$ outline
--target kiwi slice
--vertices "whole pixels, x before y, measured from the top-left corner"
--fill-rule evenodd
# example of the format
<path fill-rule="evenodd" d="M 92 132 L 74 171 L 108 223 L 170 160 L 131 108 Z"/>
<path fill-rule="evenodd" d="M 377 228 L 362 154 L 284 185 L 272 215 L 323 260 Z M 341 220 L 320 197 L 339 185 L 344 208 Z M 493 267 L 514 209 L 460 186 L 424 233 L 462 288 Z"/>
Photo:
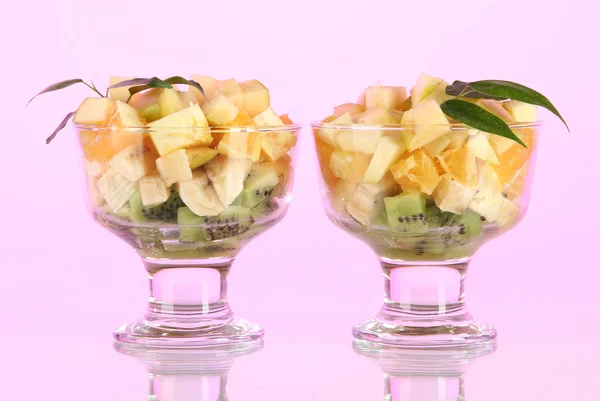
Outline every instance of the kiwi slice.
<path fill-rule="evenodd" d="M 279 178 L 275 172 L 271 171 L 264 171 L 262 172 L 257 172 L 253 174 L 246 180 L 242 194 L 242 205 L 248 208 L 253 208 L 260 204 L 272 195 L 275 188 L 279 182 Z"/>
<path fill-rule="evenodd" d="M 177 222 L 177 212 L 179 208 L 184 206 L 183 202 L 176 191 L 172 191 L 167 201 L 159 205 L 148 207 L 143 205 L 141 197 L 140 191 L 136 190 L 129 200 L 130 214 L 132 220 L 137 222 L 156 221 L 161 221 L 173 223 Z"/>
<path fill-rule="evenodd" d="M 388 230 L 395 233 L 414 234 L 422 234 L 427 232 L 427 227 L 425 219 L 426 205 L 426 200 L 423 194 L 417 193 L 410 193 L 406 194 L 401 194 L 394 197 L 387 197 L 384 199 L 385 207 L 388 217 Z"/>
<path fill-rule="evenodd" d="M 177 223 L 183 225 L 200 225 L 203 227 L 181 227 L 179 241 L 185 242 L 215 241 L 237 236 L 247 231 L 254 222 L 254 218 L 250 214 L 250 209 L 239 206 L 230 206 L 218 215 L 210 217 L 206 216 L 199 216 L 195 214 L 187 207 L 179 207 L 177 214 Z"/>

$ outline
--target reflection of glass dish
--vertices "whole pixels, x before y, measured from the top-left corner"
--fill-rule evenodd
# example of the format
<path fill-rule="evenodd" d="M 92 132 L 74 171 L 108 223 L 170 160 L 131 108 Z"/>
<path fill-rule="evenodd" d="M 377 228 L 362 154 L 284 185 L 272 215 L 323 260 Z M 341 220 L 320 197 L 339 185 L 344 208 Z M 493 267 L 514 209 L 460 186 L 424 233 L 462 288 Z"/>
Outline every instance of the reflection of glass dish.
<path fill-rule="evenodd" d="M 494 341 L 461 349 L 413 349 L 370 347 L 362 342 L 355 341 L 353 347 L 356 352 L 377 362 L 384 373 L 384 401 L 431 401 L 435 400 L 454 401 L 464 401 L 464 376 L 468 368 L 475 359 L 489 354 L 495 351 L 496 346 Z"/>
<path fill-rule="evenodd" d="M 148 348 L 122 343 L 115 343 L 114 347 L 120 353 L 132 356 L 144 364 L 149 374 L 150 387 L 148 399 L 158 401 L 190 401 L 194 400 L 211 401 L 222 401 L 227 400 L 227 384 L 228 374 L 236 358 L 260 350 L 263 346 L 262 338 L 253 344 L 247 343 L 234 346 L 197 349 L 166 349 Z"/>

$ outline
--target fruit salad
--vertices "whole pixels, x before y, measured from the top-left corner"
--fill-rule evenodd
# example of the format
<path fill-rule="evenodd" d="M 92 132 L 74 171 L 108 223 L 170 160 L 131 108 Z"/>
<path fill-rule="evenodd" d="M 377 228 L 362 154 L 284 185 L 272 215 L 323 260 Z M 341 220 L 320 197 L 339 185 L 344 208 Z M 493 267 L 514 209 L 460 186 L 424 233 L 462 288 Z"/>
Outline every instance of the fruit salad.
<path fill-rule="evenodd" d="M 536 141 L 537 118 L 535 106 L 517 101 L 486 98 L 464 98 L 466 102 L 477 105 L 505 122 L 520 141 L 483 131 L 461 123 L 445 114 L 441 105 L 454 97 L 447 93 L 448 82 L 422 73 L 415 86 L 409 91 L 399 86 L 370 86 L 361 94 L 356 103 L 345 103 L 334 108 L 333 114 L 313 125 L 316 147 L 325 190 L 326 209 L 330 218 L 337 224 L 363 238 L 382 256 L 397 259 L 445 260 L 469 256 L 489 237 L 512 227 L 522 215 L 527 201 L 527 189 L 532 172 L 530 167 Z"/>
<path fill-rule="evenodd" d="M 211 77 L 195 75 L 190 78 L 200 85 L 183 90 L 174 85 L 170 88 L 151 88 L 131 95 L 129 86 L 115 87 L 119 82 L 128 82 L 134 78 L 111 77 L 108 96 L 85 98 L 73 117 L 84 158 L 89 204 L 98 222 L 116 232 L 147 257 L 211 257 L 237 253 L 243 240 L 250 238 L 280 219 L 286 211 L 292 180 L 292 151 L 296 144 L 298 128 L 286 115 L 278 115 L 271 107 L 269 90 L 257 80 L 239 82 L 234 79 L 220 80 Z"/>

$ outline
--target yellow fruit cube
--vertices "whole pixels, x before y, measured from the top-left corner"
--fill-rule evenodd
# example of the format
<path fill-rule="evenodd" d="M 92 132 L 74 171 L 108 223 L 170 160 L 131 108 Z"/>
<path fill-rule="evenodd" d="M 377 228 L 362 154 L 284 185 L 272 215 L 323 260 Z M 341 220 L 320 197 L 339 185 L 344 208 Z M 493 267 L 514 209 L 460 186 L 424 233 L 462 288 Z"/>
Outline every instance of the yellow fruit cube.
<path fill-rule="evenodd" d="M 233 121 L 234 121 L 239 112 L 238 108 L 229 98 L 222 94 L 219 94 L 208 102 L 203 105 L 202 110 L 211 126 L 224 126 L 228 125 Z"/>
<path fill-rule="evenodd" d="M 213 98 L 218 86 L 218 81 L 213 77 L 194 74 L 191 76 L 191 80 L 199 83 L 202 88 L 204 92 L 204 97 L 199 90 L 192 86 L 189 87 L 189 92 L 193 94 L 197 100 L 198 104 L 202 106 L 206 101 Z"/>
<path fill-rule="evenodd" d="M 478 174 L 477 167 L 476 158 L 472 150 L 467 147 L 462 147 L 458 149 L 448 150 L 440 154 L 438 158 L 443 169 L 454 179 L 460 183 L 468 187 L 474 187 L 477 183 L 477 178 Z"/>
<path fill-rule="evenodd" d="M 161 176 L 165 183 L 169 187 L 175 183 L 192 179 L 192 172 L 190 166 L 188 157 L 184 149 L 181 149 L 162 156 L 156 160 L 156 165 Z"/>
<path fill-rule="evenodd" d="M 244 94 L 239 84 L 234 78 L 217 82 L 217 91 L 223 94 L 228 98 L 235 104 L 238 109 L 243 110 L 244 108 Z"/>
<path fill-rule="evenodd" d="M 400 109 L 402 104 L 407 96 L 405 87 L 385 86 L 377 85 L 375 86 L 371 86 L 365 90 L 365 105 L 367 109 L 379 107 L 387 109 Z"/>
<path fill-rule="evenodd" d="M 125 102 L 129 99 L 130 95 L 129 90 L 130 86 L 125 86 L 127 87 L 122 87 L 109 89 L 109 98 L 116 100 L 119 100 Z M 111 76 L 109 80 L 109 86 L 110 86 L 129 80 L 136 78 L 134 77 L 121 77 Z"/>
<path fill-rule="evenodd" d="M 217 149 L 220 153 L 232 157 L 248 158 L 255 162 L 260 158 L 261 152 L 261 148 L 263 137 L 262 133 L 252 132 L 226 132 L 219 143 Z"/>
<path fill-rule="evenodd" d="M 193 148 L 189 148 L 185 150 L 188 157 L 189 163 L 192 170 L 197 168 L 205 164 L 212 159 L 217 156 L 219 152 L 215 149 L 204 147 L 195 147 Z"/>
<path fill-rule="evenodd" d="M 426 101 L 435 101 L 438 105 L 451 98 L 453 98 L 446 94 L 445 91 L 448 84 L 443 79 L 432 77 L 422 72 L 416 84 L 411 90 L 411 102 L 413 108 Z"/>
<path fill-rule="evenodd" d="M 297 139 L 294 133 L 290 131 L 272 131 L 263 133 L 262 150 L 269 161 L 275 161 L 287 153 L 295 146 Z M 253 118 L 257 127 L 282 126 L 284 125 L 282 121 L 272 108 L 269 108 Z"/>
<path fill-rule="evenodd" d="M 371 160 L 371 157 L 361 153 L 356 153 L 348 152 L 338 149 L 333 152 L 330 159 L 330 168 L 334 175 L 339 178 L 357 183 L 361 181 L 368 167 Z"/>
<path fill-rule="evenodd" d="M 537 121 L 537 114 L 536 107 L 533 105 L 513 100 L 511 100 L 503 103 L 504 108 L 509 112 L 515 121 L 520 122 L 533 122 Z"/>
<path fill-rule="evenodd" d="M 364 175 L 363 182 L 368 183 L 378 183 L 385 175 L 391 166 L 398 161 L 406 149 L 403 138 L 399 137 L 385 136 L 379 140 L 378 144 L 372 159 Z"/>
<path fill-rule="evenodd" d="M 351 114 L 352 115 L 364 112 L 366 109 L 363 105 L 354 103 L 346 103 L 335 107 L 334 110 L 334 115 L 335 117 L 339 117 L 347 113 Z"/>
<path fill-rule="evenodd" d="M 251 118 L 245 110 L 241 110 L 236 117 L 229 125 L 229 126 L 236 127 L 248 127 L 255 126 L 254 120 Z"/>
<path fill-rule="evenodd" d="M 407 131 L 405 137 L 406 146 L 410 152 L 425 145 L 448 133 L 450 129 L 448 120 L 438 104 L 432 100 L 424 102 L 413 108 L 404 112 L 401 123 L 412 126 L 411 131 Z"/>
<path fill-rule="evenodd" d="M 73 117 L 73 122 L 79 124 L 102 125 L 106 124 L 115 106 L 115 100 L 107 98 L 86 98 L 81 104 Z"/>
<path fill-rule="evenodd" d="M 337 142 L 336 138 L 339 133 L 343 131 L 338 128 L 320 128 L 317 132 L 317 136 L 322 140 L 334 146 L 337 146 Z M 338 117 L 333 119 L 330 123 L 333 125 L 350 125 L 353 123 L 351 114 L 348 112 Z"/>
<path fill-rule="evenodd" d="M 270 97 L 269 90 L 261 83 L 257 80 L 251 80 L 249 81 L 240 82 L 239 85 L 243 93 L 243 101 L 244 109 L 251 118 L 261 113 L 265 110 L 270 107 Z"/>

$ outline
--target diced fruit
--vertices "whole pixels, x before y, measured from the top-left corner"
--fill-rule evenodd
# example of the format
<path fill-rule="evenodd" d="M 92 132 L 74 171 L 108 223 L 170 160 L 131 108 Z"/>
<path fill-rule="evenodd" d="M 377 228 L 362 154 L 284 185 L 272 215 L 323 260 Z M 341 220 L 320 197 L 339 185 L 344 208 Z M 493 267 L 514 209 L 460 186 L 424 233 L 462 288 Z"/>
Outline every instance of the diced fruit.
<path fill-rule="evenodd" d="M 352 115 L 364 112 L 367 109 L 362 105 L 354 103 L 345 103 L 334 108 L 334 115 L 336 118 L 348 113 Z"/>
<path fill-rule="evenodd" d="M 110 159 L 109 164 L 112 169 L 122 175 L 128 180 L 134 182 L 138 180 L 143 176 L 155 169 L 154 161 L 156 160 L 154 155 L 147 153 L 143 145 L 141 143 L 128 146 L 122 150 Z"/>
<path fill-rule="evenodd" d="M 425 216 L 430 219 L 426 221 L 429 227 L 443 227 L 450 232 L 447 233 L 447 245 L 451 247 L 462 246 L 468 244 L 481 235 L 483 230 L 483 226 L 480 215 L 470 210 L 466 210 L 460 214 L 456 214 L 448 212 L 441 213 L 438 220 L 432 222 L 431 215 Z M 431 210 L 429 207 L 427 212 L 431 214 Z"/>
<path fill-rule="evenodd" d="M 115 105 L 108 120 L 107 125 L 125 127 L 143 127 L 147 124 L 141 118 L 139 114 L 136 109 L 132 106 L 124 102 L 117 100 Z"/>
<path fill-rule="evenodd" d="M 205 164 L 211 160 L 218 155 L 218 151 L 214 149 L 205 147 L 196 147 L 194 148 L 189 148 L 185 150 L 189 161 L 190 167 L 192 170 L 197 168 Z"/>
<path fill-rule="evenodd" d="M 194 105 L 148 124 L 152 131 L 150 136 L 158 152 L 161 156 L 176 150 L 188 147 L 207 145 L 212 142 L 212 137 L 208 128 L 208 123 L 200 107 L 196 103 Z"/>
<path fill-rule="evenodd" d="M 501 205 L 502 207 L 504 197 L 502 195 L 502 186 L 498 176 L 490 165 L 486 163 L 480 164 L 478 170 L 478 181 L 477 190 L 473 198 L 468 207 L 472 210 L 484 217 L 491 223 L 495 222 L 499 216 Z"/>
<path fill-rule="evenodd" d="M 413 108 L 426 101 L 435 101 L 438 105 L 452 98 L 451 96 L 445 94 L 447 84 L 443 79 L 431 77 L 424 73 L 422 73 L 419 78 L 416 85 L 411 90 L 411 100 Z"/>
<path fill-rule="evenodd" d="M 243 93 L 243 99 L 244 109 L 251 118 L 261 113 L 270 107 L 270 95 L 268 89 L 263 84 L 256 80 L 252 80 L 248 81 L 240 82 L 239 85 Z"/>
<path fill-rule="evenodd" d="M 336 115 L 331 115 L 327 117 L 322 120 L 322 123 L 330 123 L 334 121 L 337 117 Z"/>
<path fill-rule="evenodd" d="M 537 121 L 537 114 L 536 107 L 533 105 L 513 100 L 503 103 L 504 108 L 509 112 L 515 121 L 520 122 L 533 122 Z"/>
<path fill-rule="evenodd" d="M 233 121 L 234 121 L 239 112 L 238 107 L 229 98 L 222 94 L 219 94 L 202 106 L 202 110 L 210 125 L 217 126 L 224 126 L 228 125 Z"/>
<path fill-rule="evenodd" d="M 473 154 L 472 150 L 467 147 L 462 147 L 458 149 L 448 150 L 439 155 L 438 158 L 444 170 L 454 179 L 464 185 L 471 187 L 475 186 L 477 182 L 477 167 L 475 155 Z"/>
<path fill-rule="evenodd" d="M 321 178 L 322 176 L 327 187 L 331 189 L 338 183 L 339 179 L 332 171 L 330 167 L 330 162 L 331 156 L 336 149 L 335 147 L 319 138 L 318 134 L 320 130 L 316 130 L 315 145 L 321 173 Z"/>
<path fill-rule="evenodd" d="M 291 118 L 290 118 L 288 113 L 287 113 L 279 116 L 282 122 L 286 125 L 293 125 L 294 123 Z"/>
<path fill-rule="evenodd" d="M 534 145 L 535 135 L 535 131 L 530 129 L 525 129 L 521 130 L 513 130 L 524 142 L 527 146 L 527 148 L 522 147 L 521 145 L 513 142 L 516 146 L 511 146 L 508 150 L 498 155 L 498 164 L 494 166 L 494 167 L 502 183 L 506 185 L 513 181 L 517 176 L 522 168 L 529 159 Z M 497 135 L 491 135 L 490 140 L 494 137 Z"/>
<path fill-rule="evenodd" d="M 333 146 L 337 146 L 337 142 L 336 137 L 342 131 L 338 128 L 320 128 L 317 132 L 317 136 L 322 140 Z M 350 125 L 353 123 L 351 113 L 347 112 L 335 118 L 329 122 L 333 125 Z"/>
<path fill-rule="evenodd" d="M 101 125 L 106 124 L 115 105 L 115 101 L 113 99 L 105 98 L 86 98 L 78 108 L 73 118 L 73 122 L 78 124 Z"/>
<path fill-rule="evenodd" d="M 206 173 L 203 169 L 198 169 L 193 172 L 193 179 L 184 181 L 177 184 L 179 195 L 186 206 L 197 215 L 202 216 L 215 216 L 222 212 L 225 208 L 220 201 Z"/>
<path fill-rule="evenodd" d="M 178 192 L 167 189 L 170 193 L 167 200 L 155 206 L 144 206 L 140 189 L 136 190 L 129 200 L 130 216 L 133 221 L 143 222 L 148 221 L 155 221 L 176 222 L 177 216 L 177 209 L 184 206 L 183 202 L 179 196 Z"/>
<path fill-rule="evenodd" d="M 204 166 L 207 174 L 222 205 L 226 207 L 230 205 L 236 199 L 243 189 L 244 183 L 249 174 L 252 163 L 250 160 L 242 159 L 229 158 L 223 155 L 219 155 Z"/>
<path fill-rule="evenodd" d="M 421 187 L 418 182 L 413 181 L 407 176 L 403 176 L 395 180 L 397 181 L 397 182 L 400 186 L 403 193 L 418 193 L 422 192 Z"/>
<path fill-rule="evenodd" d="M 357 129 L 343 130 L 337 134 L 335 138 L 338 146 L 345 151 L 354 152 L 359 152 L 367 154 L 372 154 L 376 151 L 378 142 L 383 135 L 383 131 L 379 129 L 362 129 L 358 126 Z M 397 124 L 398 120 L 387 110 L 383 108 L 368 109 L 362 113 L 354 115 L 353 119 L 359 124 L 382 125 Z"/>
<path fill-rule="evenodd" d="M 255 162 L 260 158 L 261 152 L 261 148 L 263 137 L 261 133 L 253 132 L 226 132 L 219 143 L 217 148 L 219 153 L 224 154 L 230 157 L 247 158 Z"/>
<path fill-rule="evenodd" d="M 495 152 L 486 136 L 484 132 L 479 132 L 474 135 L 470 135 L 467 141 L 466 145 L 473 153 L 477 158 L 495 164 L 499 164 L 498 158 Z"/>
<path fill-rule="evenodd" d="M 332 202 L 332 205 L 337 212 L 344 212 L 346 203 L 350 200 L 354 191 L 358 184 L 353 181 L 339 180 L 334 187 L 332 187 L 330 194 Z"/>
<path fill-rule="evenodd" d="M 369 226 L 370 222 L 384 209 L 384 198 L 398 192 L 398 185 L 389 173 L 379 182 L 375 184 L 368 184 L 362 183 L 357 185 L 353 192 L 351 197 L 346 204 L 346 210 L 352 217 L 364 226 Z"/>
<path fill-rule="evenodd" d="M 462 214 L 466 209 L 472 200 L 476 190 L 467 187 L 452 179 L 449 174 L 445 174 L 441 178 L 440 182 L 432 194 L 434 201 L 440 210 L 458 214 Z"/>
<path fill-rule="evenodd" d="M 509 112 L 497 101 L 489 99 L 479 99 L 476 104 L 500 118 L 508 124 L 514 123 L 516 121 Z M 520 146 L 514 140 L 497 135 L 490 135 L 489 141 L 497 155 L 500 156 L 514 146 Z M 516 130 L 513 132 L 523 140 L 521 132 Z"/>
<path fill-rule="evenodd" d="M 192 170 L 191 170 L 188 157 L 184 149 L 181 149 L 162 156 L 156 160 L 156 165 L 160 174 L 166 185 L 170 187 L 172 184 L 192 179 Z"/>
<path fill-rule="evenodd" d="M 387 109 L 399 109 L 407 96 L 405 87 L 384 86 L 376 85 L 377 86 L 372 86 L 366 89 L 365 94 L 365 105 L 367 109 L 379 107 Z"/>
<path fill-rule="evenodd" d="M 97 161 L 91 162 L 84 159 L 84 168 L 88 190 L 89 199 L 92 206 L 96 207 L 100 207 L 106 203 L 102 195 L 99 191 L 96 185 L 99 177 L 103 175 L 106 169 L 102 162 Z"/>
<path fill-rule="evenodd" d="M 520 211 L 520 207 L 515 203 L 503 197 L 502 201 L 496 222 L 497 226 L 500 228 L 504 227 L 515 222 L 518 217 Z"/>
<path fill-rule="evenodd" d="M 214 241 L 237 236 L 247 231 L 254 222 L 253 218 L 251 217 L 249 209 L 238 206 L 230 206 L 221 212 L 219 215 L 209 218 L 196 215 L 193 211 L 186 207 L 178 209 L 178 224 L 183 225 L 180 232 L 180 242 L 189 242 Z M 200 225 L 204 227 L 187 227 L 185 226 Z"/>
<path fill-rule="evenodd" d="M 463 146 L 467 140 L 469 136 L 468 130 L 461 130 L 459 131 L 451 132 L 445 136 L 449 137 L 450 143 L 447 149 L 455 149 L 459 148 Z"/>
<path fill-rule="evenodd" d="M 127 203 L 132 194 L 134 193 L 137 188 L 137 183 L 129 180 L 122 175 L 112 169 L 108 169 L 108 171 L 97 180 L 97 188 L 112 210 L 118 210 Z"/>
<path fill-rule="evenodd" d="M 417 106 L 405 112 L 400 123 L 413 126 L 411 132 L 407 132 L 405 136 L 406 145 L 408 150 L 412 151 L 430 143 L 450 131 L 448 120 L 438 104 L 434 100 L 430 100 L 421 103 Z"/>
<path fill-rule="evenodd" d="M 275 161 L 290 151 L 293 146 L 295 146 L 297 139 L 294 133 L 290 131 L 276 131 L 272 132 L 263 132 L 262 150 L 269 161 Z M 253 118 L 258 127 L 273 126 L 280 126 L 284 125 L 279 117 L 270 107 L 258 115 Z"/>
<path fill-rule="evenodd" d="M 155 206 L 167 201 L 172 191 L 166 185 L 165 181 L 160 176 L 149 176 L 147 177 L 142 177 L 139 181 L 139 188 L 143 206 Z"/>
<path fill-rule="evenodd" d="M 265 171 L 250 175 L 245 184 L 242 193 L 242 206 L 249 208 L 253 208 L 271 196 L 279 181 L 278 175 L 272 171 Z"/>
<path fill-rule="evenodd" d="M 244 98 L 244 94 L 238 82 L 234 79 L 226 79 L 228 80 L 218 81 L 217 84 L 217 90 L 228 98 L 234 103 L 237 108 L 241 110 L 245 109 Z"/>
<path fill-rule="evenodd" d="M 384 108 L 380 107 L 368 109 L 361 113 L 355 115 L 353 119 L 359 124 L 382 125 L 392 125 L 397 124 L 400 122 L 397 117 L 392 110 L 388 110 Z"/>
<path fill-rule="evenodd" d="M 197 89 L 192 86 L 189 87 L 189 92 L 195 96 L 197 101 L 199 105 L 203 105 L 208 99 L 212 99 L 216 90 L 218 86 L 218 82 L 216 79 L 209 76 L 197 75 L 195 74 L 191 76 L 191 80 L 199 83 L 202 88 L 204 92 L 205 96 Z"/>
<path fill-rule="evenodd" d="M 515 120 L 509 112 L 503 107 L 502 103 L 492 99 L 480 99 L 476 101 L 476 105 L 477 105 L 508 123 L 515 122 Z"/>
<path fill-rule="evenodd" d="M 278 183 L 272 193 L 273 196 L 282 197 L 287 193 L 290 182 L 292 178 L 292 173 L 291 158 L 289 155 L 285 155 L 276 161 L 253 164 L 251 170 L 251 174 L 254 175 L 269 172 L 274 172 L 278 178 Z"/>
<path fill-rule="evenodd" d="M 109 98 L 125 102 L 129 99 L 130 95 L 129 90 L 129 85 L 124 87 L 114 88 L 109 89 Z M 134 77 L 119 77 L 111 76 L 109 80 L 109 86 L 110 86 L 129 80 L 136 78 Z"/>
<path fill-rule="evenodd" d="M 158 100 L 163 90 L 162 88 L 153 88 L 146 91 L 139 92 L 134 95 L 129 102 L 129 104 L 136 108 L 143 119 L 148 122 L 152 122 L 161 118 L 161 115 Z"/>
<path fill-rule="evenodd" d="M 183 97 L 183 93 L 175 89 L 165 88 L 159 96 L 157 102 L 158 102 L 159 112 L 161 117 L 165 117 L 172 114 L 184 109 L 190 106 L 188 101 Z"/>
<path fill-rule="evenodd" d="M 372 159 L 364 175 L 363 182 L 366 183 L 377 183 L 383 178 L 393 163 L 396 163 L 405 151 L 406 149 L 403 139 L 399 137 L 386 136 L 380 139 Z"/>
<path fill-rule="evenodd" d="M 333 152 L 331 156 L 329 165 L 334 175 L 342 179 L 357 182 L 361 181 L 369 165 L 371 158 L 365 154 L 348 152 L 338 149 Z M 378 179 L 375 183 L 379 181 Z"/>
<path fill-rule="evenodd" d="M 434 190 L 440 181 L 440 177 L 434 162 L 424 151 L 418 150 L 397 162 L 390 169 L 394 177 L 404 189 L 401 179 L 405 176 L 411 181 L 418 184 L 422 192 L 430 195 Z M 407 185 L 410 192 L 411 186 Z"/>
<path fill-rule="evenodd" d="M 229 123 L 229 126 L 236 127 L 242 127 L 255 126 L 254 120 L 250 117 L 246 111 L 242 110 L 238 114 L 234 120 Z"/>
<path fill-rule="evenodd" d="M 521 196 L 526 186 L 526 178 L 529 171 L 529 160 L 523 166 L 514 180 L 505 186 L 504 192 L 507 198 L 512 201 L 516 199 Z"/>
<path fill-rule="evenodd" d="M 388 228 L 390 232 L 412 234 L 421 234 L 427 232 L 427 226 L 425 222 L 426 203 L 425 198 L 422 194 L 413 193 L 409 194 L 402 194 L 392 197 L 384 198 L 385 208 L 388 218 Z"/>
<path fill-rule="evenodd" d="M 444 135 L 433 141 L 429 143 L 423 147 L 424 149 L 431 158 L 435 157 L 446 149 L 450 146 L 451 142 L 449 135 Z"/>

